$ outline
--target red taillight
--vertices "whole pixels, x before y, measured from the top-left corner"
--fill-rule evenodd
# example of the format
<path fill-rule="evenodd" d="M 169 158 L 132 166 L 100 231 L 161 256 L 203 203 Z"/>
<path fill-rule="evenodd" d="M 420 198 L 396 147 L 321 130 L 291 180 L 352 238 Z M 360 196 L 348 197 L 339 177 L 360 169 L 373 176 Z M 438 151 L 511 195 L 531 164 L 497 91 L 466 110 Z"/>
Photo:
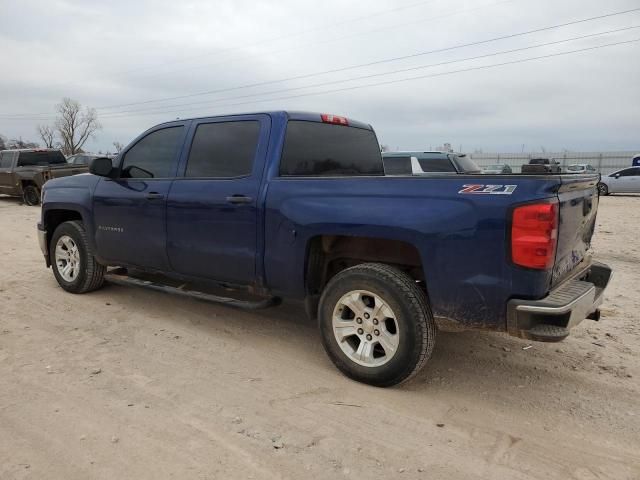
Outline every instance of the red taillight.
<path fill-rule="evenodd" d="M 558 203 L 545 203 L 541 204 L 526 205 L 515 208 L 513 212 L 511 235 L 511 242 L 512 260 L 516 265 L 535 269 L 546 270 L 553 266 L 556 252 L 558 225 Z"/>
<path fill-rule="evenodd" d="M 324 123 L 328 123 L 341 125 L 348 126 L 348 120 L 347 118 L 335 115 L 327 114 L 321 114 L 321 118 Z"/>

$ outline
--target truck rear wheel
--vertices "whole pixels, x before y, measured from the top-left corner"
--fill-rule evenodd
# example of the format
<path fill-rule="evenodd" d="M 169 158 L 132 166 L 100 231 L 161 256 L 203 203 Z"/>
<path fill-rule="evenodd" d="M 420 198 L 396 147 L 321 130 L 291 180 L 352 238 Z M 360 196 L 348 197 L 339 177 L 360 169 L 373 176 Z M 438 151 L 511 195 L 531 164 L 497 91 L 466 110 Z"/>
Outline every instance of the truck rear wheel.
<path fill-rule="evenodd" d="M 398 269 L 384 264 L 368 263 L 349 268 L 334 276 L 323 291 L 319 306 L 319 325 L 323 344 L 328 355 L 339 370 L 352 379 L 380 387 L 392 386 L 407 380 L 417 373 L 430 357 L 435 343 L 436 327 L 425 294 L 411 277 Z"/>
<path fill-rule="evenodd" d="M 34 185 L 28 185 L 23 188 L 23 200 L 26 205 L 31 206 L 36 206 L 40 204 L 41 197 L 39 189 Z"/>
<path fill-rule="evenodd" d="M 98 263 L 94 256 L 83 225 L 80 221 L 69 221 L 61 224 L 55 230 L 49 246 L 50 257 L 55 278 L 61 287 L 65 290 L 72 293 L 86 293 L 102 287 L 106 267 Z"/>

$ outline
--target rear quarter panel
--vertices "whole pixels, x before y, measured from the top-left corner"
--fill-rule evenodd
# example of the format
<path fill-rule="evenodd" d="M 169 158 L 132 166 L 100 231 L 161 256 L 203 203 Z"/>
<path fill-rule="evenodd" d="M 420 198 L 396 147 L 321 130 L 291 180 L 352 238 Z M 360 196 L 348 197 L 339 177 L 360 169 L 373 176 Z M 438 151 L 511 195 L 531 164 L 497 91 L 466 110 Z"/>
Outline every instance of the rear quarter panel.
<path fill-rule="evenodd" d="M 476 175 L 472 176 L 453 175 L 447 177 L 274 178 L 269 184 L 266 205 L 264 267 L 267 285 L 275 292 L 289 296 L 301 298 L 305 296 L 305 261 L 310 240 L 317 235 L 347 235 L 400 240 L 412 244 L 420 253 L 431 305 L 436 316 L 451 319 L 468 326 L 505 329 L 506 303 L 510 297 L 537 298 L 544 296 L 549 288 L 551 273 L 527 270 L 513 266 L 508 257 L 508 217 L 513 204 L 556 196 L 559 179 L 507 176 Z M 512 195 L 459 194 L 465 184 L 516 184 Z"/>

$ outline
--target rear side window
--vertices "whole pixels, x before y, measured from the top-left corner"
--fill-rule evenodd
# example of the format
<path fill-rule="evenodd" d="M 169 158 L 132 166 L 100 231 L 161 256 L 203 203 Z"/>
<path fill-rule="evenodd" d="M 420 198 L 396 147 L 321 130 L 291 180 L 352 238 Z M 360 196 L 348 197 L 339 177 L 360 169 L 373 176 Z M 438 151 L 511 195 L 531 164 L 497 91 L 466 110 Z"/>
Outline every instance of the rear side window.
<path fill-rule="evenodd" d="M 204 124 L 198 125 L 192 144 L 187 165 L 185 176 L 190 177 L 202 177 L 225 178 L 250 175 L 252 171 L 260 132 L 260 125 L 258 121 L 236 121 Z"/>
<path fill-rule="evenodd" d="M 130 149 L 126 152 L 121 168 L 121 176 L 124 178 L 166 178 L 172 175 L 173 168 L 182 136 L 184 127 L 178 126 L 154 131 L 140 140 Z"/>
<path fill-rule="evenodd" d="M 386 175 L 411 175 L 412 173 L 411 159 L 410 155 L 405 157 L 383 157 L 384 167 Z"/>
<path fill-rule="evenodd" d="M 437 155 L 425 156 L 418 158 L 421 168 L 425 172 L 457 172 L 449 157 L 447 154 Z"/>
<path fill-rule="evenodd" d="M 618 172 L 620 176 L 636 176 L 640 175 L 640 167 L 632 167 L 634 168 L 629 168 Z"/>
<path fill-rule="evenodd" d="M 288 124 L 280 167 L 280 175 L 285 176 L 343 176 L 366 175 L 384 175 L 384 169 L 379 144 L 372 130 L 316 122 L 298 121 L 290 121 Z"/>
<path fill-rule="evenodd" d="M 65 164 L 66 160 L 63 154 L 59 151 L 24 151 L 19 153 L 18 162 L 17 166 L 29 166 L 40 165 L 61 164 Z"/>

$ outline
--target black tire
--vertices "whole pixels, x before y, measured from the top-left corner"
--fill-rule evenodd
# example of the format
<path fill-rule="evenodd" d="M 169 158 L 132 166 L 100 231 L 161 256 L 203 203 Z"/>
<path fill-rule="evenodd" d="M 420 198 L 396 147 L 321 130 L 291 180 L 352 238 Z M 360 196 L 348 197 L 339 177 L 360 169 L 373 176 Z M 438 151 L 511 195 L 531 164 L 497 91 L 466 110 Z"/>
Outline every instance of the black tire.
<path fill-rule="evenodd" d="M 68 221 L 59 225 L 56 229 L 51 239 L 49 246 L 49 252 L 54 275 L 59 285 L 65 290 L 69 292 L 78 294 L 90 292 L 99 289 L 103 284 L 106 267 L 98 263 L 95 258 L 91 247 L 88 241 L 86 232 L 81 221 Z M 56 260 L 55 251 L 59 239 L 65 235 L 71 238 L 77 247 L 79 254 L 79 272 L 76 277 L 71 281 L 65 280 L 59 270 L 59 266 Z"/>
<path fill-rule="evenodd" d="M 34 185 L 28 185 L 23 188 L 23 200 L 26 205 L 31 206 L 36 206 L 40 204 L 41 197 L 40 190 Z"/>
<path fill-rule="evenodd" d="M 609 195 L 608 187 L 606 184 L 602 183 L 598 183 L 598 190 L 600 195 L 603 196 Z"/>
<path fill-rule="evenodd" d="M 388 387 L 404 382 L 416 374 L 426 363 L 434 348 L 437 329 L 425 294 L 410 276 L 396 268 L 384 264 L 368 263 L 349 268 L 339 273 L 330 280 L 323 292 L 318 309 L 318 318 L 322 341 L 327 354 L 339 370 L 352 379 L 379 387 Z M 399 336 L 399 341 L 396 351 L 389 361 L 379 366 L 364 366 L 357 363 L 344 352 L 335 336 L 332 322 L 334 310 L 344 295 L 354 290 L 365 290 L 379 296 L 391 309 L 395 314 Z"/>

